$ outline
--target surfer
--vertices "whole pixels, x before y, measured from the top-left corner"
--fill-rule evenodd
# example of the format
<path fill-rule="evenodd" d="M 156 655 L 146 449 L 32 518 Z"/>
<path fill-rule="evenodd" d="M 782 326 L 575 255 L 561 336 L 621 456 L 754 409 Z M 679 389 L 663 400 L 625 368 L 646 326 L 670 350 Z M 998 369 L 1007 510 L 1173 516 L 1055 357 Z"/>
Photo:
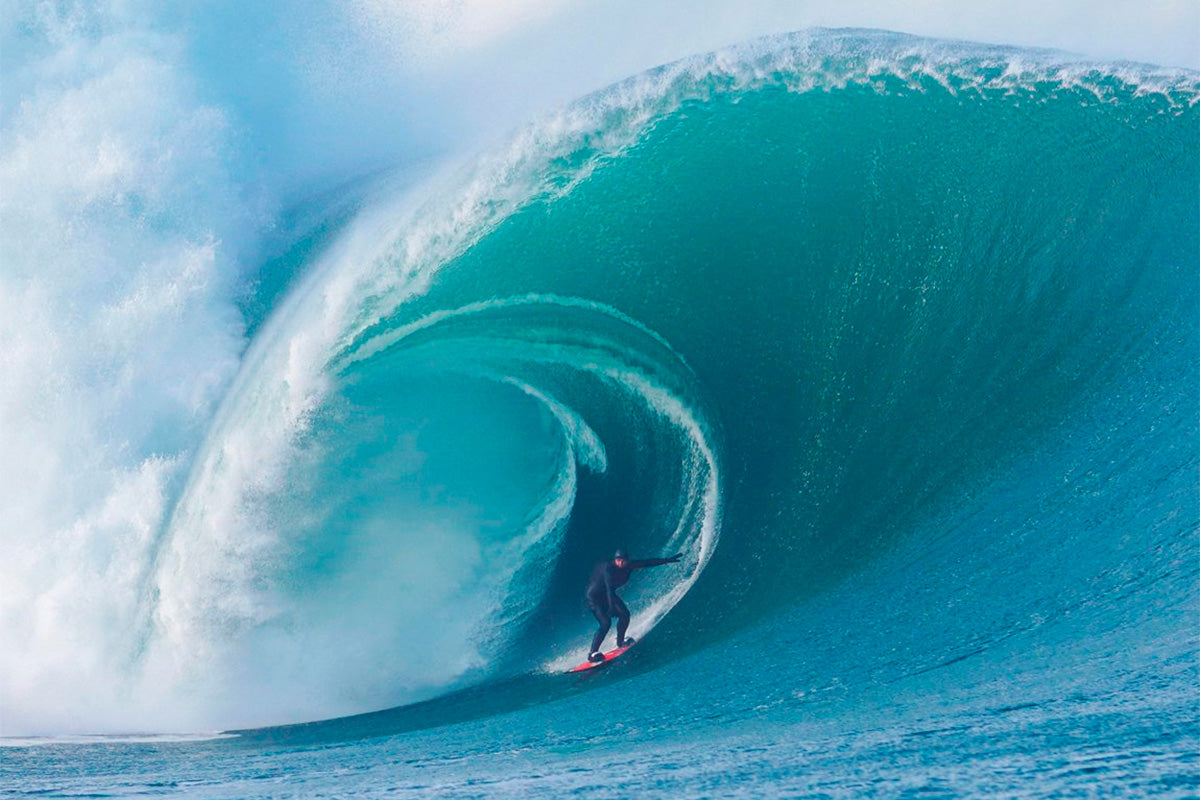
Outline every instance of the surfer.
<path fill-rule="evenodd" d="M 626 551 L 618 549 L 611 560 L 597 563 L 592 572 L 587 586 L 586 603 L 600 625 L 592 641 L 588 660 L 594 662 L 604 661 L 600 647 L 610 628 L 612 617 L 617 617 L 617 647 L 625 647 L 633 644 L 634 639 L 624 636 L 630 621 L 629 610 L 615 591 L 627 582 L 633 570 L 678 562 L 681 558 L 681 552 L 666 558 L 630 560 Z"/>

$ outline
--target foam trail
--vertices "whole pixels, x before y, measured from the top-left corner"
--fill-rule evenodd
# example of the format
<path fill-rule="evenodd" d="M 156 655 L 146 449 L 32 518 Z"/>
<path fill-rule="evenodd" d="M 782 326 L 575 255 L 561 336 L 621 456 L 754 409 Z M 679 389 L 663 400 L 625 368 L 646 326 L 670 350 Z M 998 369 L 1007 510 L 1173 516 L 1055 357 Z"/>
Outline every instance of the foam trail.
<path fill-rule="evenodd" d="M 644 377 L 626 372 L 609 372 L 611 378 L 634 388 L 655 411 L 679 429 L 688 441 L 687 476 L 684 482 L 685 508 L 678 516 L 679 523 L 664 545 L 667 551 L 687 548 L 690 554 L 686 576 L 632 618 L 630 630 L 640 636 L 654 627 L 683 597 L 693 586 L 715 551 L 720 531 L 720 473 L 717 457 L 702 424 L 686 406 L 668 392 L 646 381 Z M 688 529 L 698 518 L 699 524 L 696 530 Z"/>

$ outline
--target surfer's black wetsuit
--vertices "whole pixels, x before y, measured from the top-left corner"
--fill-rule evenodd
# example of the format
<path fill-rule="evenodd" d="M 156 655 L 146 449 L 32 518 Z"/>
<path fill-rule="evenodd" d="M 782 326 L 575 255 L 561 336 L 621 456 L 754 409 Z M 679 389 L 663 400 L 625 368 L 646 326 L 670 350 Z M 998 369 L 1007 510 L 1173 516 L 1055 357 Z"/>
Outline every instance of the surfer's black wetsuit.
<path fill-rule="evenodd" d="M 615 590 L 626 584 L 633 570 L 678 562 L 680 554 L 667 558 L 636 560 L 626 560 L 626 566 L 618 567 L 613 560 L 597 563 L 592 572 L 587 586 L 586 597 L 587 604 L 599 624 L 589 652 L 597 653 L 610 628 L 612 616 L 618 617 L 617 634 L 618 648 L 626 644 L 625 632 L 630 622 L 630 612 Z"/>

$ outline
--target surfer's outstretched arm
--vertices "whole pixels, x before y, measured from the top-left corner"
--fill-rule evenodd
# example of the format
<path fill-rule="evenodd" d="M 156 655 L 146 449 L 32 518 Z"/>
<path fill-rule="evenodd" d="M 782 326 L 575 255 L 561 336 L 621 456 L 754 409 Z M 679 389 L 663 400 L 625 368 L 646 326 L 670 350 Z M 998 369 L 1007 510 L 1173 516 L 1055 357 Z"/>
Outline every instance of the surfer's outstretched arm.
<path fill-rule="evenodd" d="M 647 559 L 632 561 L 628 564 L 630 569 L 637 569 L 658 566 L 677 562 L 682 558 L 682 553 L 677 553 L 672 556 L 664 558 Z"/>

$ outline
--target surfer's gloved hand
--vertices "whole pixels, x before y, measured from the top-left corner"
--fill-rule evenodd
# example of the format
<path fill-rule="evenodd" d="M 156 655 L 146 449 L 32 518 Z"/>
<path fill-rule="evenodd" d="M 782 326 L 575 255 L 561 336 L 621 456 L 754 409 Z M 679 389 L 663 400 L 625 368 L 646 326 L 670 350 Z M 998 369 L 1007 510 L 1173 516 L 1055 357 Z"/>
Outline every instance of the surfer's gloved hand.
<path fill-rule="evenodd" d="M 667 561 L 673 563 L 680 561 L 682 557 L 682 553 L 677 553 L 668 558 Z"/>

